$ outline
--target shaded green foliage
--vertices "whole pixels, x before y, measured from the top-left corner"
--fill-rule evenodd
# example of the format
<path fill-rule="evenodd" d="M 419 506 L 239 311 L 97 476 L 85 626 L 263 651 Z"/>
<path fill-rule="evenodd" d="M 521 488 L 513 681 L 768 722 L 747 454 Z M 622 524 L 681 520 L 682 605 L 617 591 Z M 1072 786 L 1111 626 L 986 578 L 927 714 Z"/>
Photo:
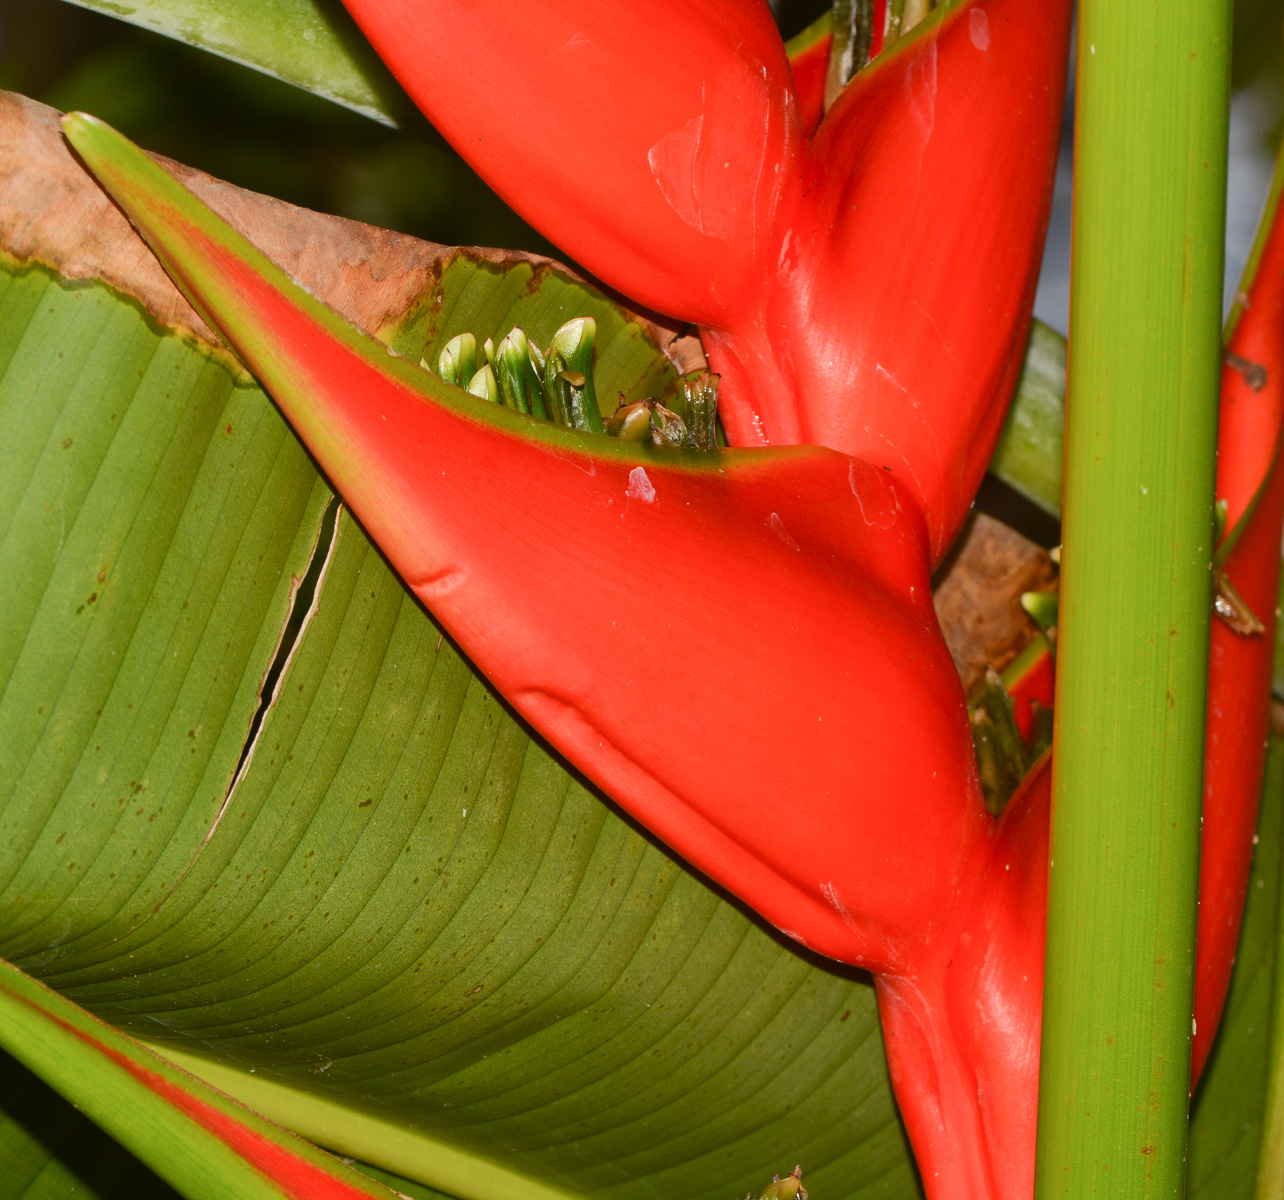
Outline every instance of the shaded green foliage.
<path fill-rule="evenodd" d="M 1271 1013 L 1284 847 L 1284 742 L 1271 742 L 1247 902 L 1235 969 L 1217 1040 L 1193 1105 L 1188 1172 L 1188 1195 L 1194 1200 L 1249 1200 L 1254 1197 L 1269 1065 Z"/>

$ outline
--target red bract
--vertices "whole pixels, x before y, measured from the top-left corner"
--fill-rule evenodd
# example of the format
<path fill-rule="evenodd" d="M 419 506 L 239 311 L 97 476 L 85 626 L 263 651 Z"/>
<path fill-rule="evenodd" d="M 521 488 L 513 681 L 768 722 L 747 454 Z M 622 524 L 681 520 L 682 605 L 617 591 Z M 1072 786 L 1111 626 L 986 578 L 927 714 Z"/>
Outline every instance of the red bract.
<path fill-rule="evenodd" d="M 810 139 L 769 7 L 761 0 L 697 0 L 643 6 L 600 0 L 547 0 L 516 6 L 492 0 L 344 0 L 376 48 L 429 118 L 504 198 L 565 251 L 612 286 L 651 308 L 700 325 L 712 365 L 723 375 L 722 414 L 729 437 L 737 445 L 819 443 L 891 470 L 926 512 L 934 560 L 955 534 L 986 468 L 1020 361 L 1050 199 L 1064 87 L 1069 0 L 965 0 L 944 6 L 853 80 Z M 497 31 L 472 53 L 480 29 Z"/>
<path fill-rule="evenodd" d="M 648 450 L 543 424 L 470 398 L 343 324 L 116 133 L 85 117 L 67 118 L 66 133 L 189 296 L 260 378 L 395 567 L 479 666 L 544 737 L 673 848 L 795 938 L 828 955 L 875 970 L 891 1074 L 925 1181 L 933 1200 L 1026 1199 L 1032 1189 L 1043 952 L 1049 772 L 1036 770 L 996 823 L 982 806 L 961 688 L 936 624 L 928 592 L 932 542 L 912 478 L 828 448 L 794 446 L 699 455 Z M 1201 1004 L 1219 1006 L 1233 938 L 1261 757 L 1261 720 L 1246 720 L 1239 669 L 1268 670 L 1269 641 L 1251 638 L 1219 655 L 1215 629 L 1202 919 Z M 1262 502 L 1226 570 L 1259 611 L 1278 559 L 1280 508 Z M 970 382 L 956 408 L 947 393 L 930 397 L 963 481 L 976 447 L 958 441 L 962 410 L 975 434 L 999 409 Z M 1242 330 L 1260 328 L 1278 358 L 1284 325 L 1265 266 Z M 976 5 L 952 9 L 927 32 L 932 56 L 888 61 L 950 63 L 948 30 L 968 27 Z M 1227 456 L 1224 490 L 1253 495 L 1271 456 Z M 1226 408 L 1226 439 L 1282 394 L 1267 389 Z M 683 265 L 633 248 L 632 267 L 657 286 Z M 641 207 L 672 227 L 674 206 L 661 190 Z M 835 128 L 834 138 L 850 136 L 874 162 L 879 138 Z M 944 501 L 935 511 L 937 537 L 958 517 Z M 586 211 L 606 202 L 589 182 L 577 203 Z M 614 236 L 609 212 L 597 222 L 600 251 Z M 732 105 L 709 128 L 737 129 Z M 766 44 L 751 15 L 747 46 Z M 545 162 L 547 186 L 571 186 Z M 788 97 L 776 116 L 791 129 Z M 1007 0 L 989 8 L 991 31 Z"/>
<path fill-rule="evenodd" d="M 984 842 L 989 821 L 979 797 L 961 686 L 931 608 L 926 531 L 916 505 L 889 473 L 821 447 L 701 454 L 657 451 L 536 421 L 476 399 L 394 356 L 316 302 L 113 130 L 80 116 L 65 119 L 68 135 L 186 292 L 262 381 L 399 573 L 515 707 L 562 752 L 674 848 L 801 942 L 833 958 L 899 971 L 932 933 L 935 916 L 971 888 L 967 850 Z M 924 830 L 951 850 L 945 855 L 924 854 Z M 494 519 L 500 511 L 523 513 L 521 521 Z"/>
<path fill-rule="evenodd" d="M 1284 471 L 1279 470 L 1281 424 L 1284 419 L 1284 231 L 1277 189 L 1264 219 L 1270 229 L 1258 256 L 1255 277 L 1230 337 L 1222 376 L 1216 495 L 1225 508 L 1227 533 L 1218 549 L 1225 575 L 1264 627 L 1259 636 L 1241 637 L 1217 619 L 1212 624 L 1195 1000 L 1194 1078 L 1203 1069 L 1221 1013 L 1233 964 L 1248 879 L 1269 716 L 1269 700 L 1274 654 L 1281 529 L 1284 524 Z"/>

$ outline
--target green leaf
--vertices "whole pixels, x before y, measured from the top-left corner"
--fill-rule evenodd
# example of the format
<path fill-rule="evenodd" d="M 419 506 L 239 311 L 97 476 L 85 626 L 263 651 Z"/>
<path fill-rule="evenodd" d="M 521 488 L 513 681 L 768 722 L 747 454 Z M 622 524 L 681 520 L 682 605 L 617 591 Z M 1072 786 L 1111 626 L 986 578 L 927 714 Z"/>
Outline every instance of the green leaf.
<path fill-rule="evenodd" d="M 269 402 L 219 350 L 154 325 L 133 302 L 97 282 L 73 284 L 43 268 L 9 263 L 0 278 L 0 417 L 11 432 L 0 477 L 0 861 L 0 952 L 106 1020 L 216 1074 L 221 1085 L 264 1093 L 266 1115 L 323 1138 L 333 1149 L 467 1197 L 574 1194 L 640 1197 L 661 1190 L 725 1200 L 803 1163 L 809 1185 L 829 1198 L 915 1196 L 918 1187 L 888 1088 L 869 978 L 800 955 L 650 841 L 532 739 L 403 588 L 344 510 L 327 533 L 329 493 Z M 673 376 L 641 325 L 551 267 L 510 271 L 459 254 L 385 336 L 408 353 L 428 353 L 465 328 L 489 337 L 516 323 L 545 340 L 570 315 L 594 315 L 599 327 L 598 385 L 606 396 L 664 389 Z M 243 764 L 262 690 L 308 562 L 325 565 L 310 613 Z"/>
<path fill-rule="evenodd" d="M 0 1044 L 51 1085 L 190 1200 L 294 1200 L 301 1195 L 327 1195 L 336 1200 L 393 1200 L 392 1192 L 303 1140 L 288 1133 L 150 1051 L 10 965 L 0 963 Z"/>
<path fill-rule="evenodd" d="M 10 1055 L 0 1052 L 0 1200 L 109 1200 L 127 1196 L 134 1200 L 176 1200 L 178 1194 L 96 1125 Z"/>
<path fill-rule="evenodd" d="M 1066 341 L 1062 336 L 1036 320 L 1033 324 L 1017 388 L 990 466 L 991 472 L 1055 518 L 1060 519 L 1065 412 L 1066 368 Z"/>
<path fill-rule="evenodd" d="M 338 0 L 69 0 L 74 3 L 211 52 L 317 94 L 385 124 L 396 126 L 421 122 L 417 112 Z"/>
<path fill-rule="evenodd" d="M 0 1200 L 176 1200 L 179 1194 L 43 1081 L 6 1052 L 0 1051 Z M 416 1200 L 451 1200 L 443 1194 L 366 1164 L 354 1163 L 361 1173 Z"/>
<path fill-rule="evenodd" d="M 1229 994 L 1213 1052 L 1196 1094 L 1191 1115 L 1187 1194 L 1193 1200 L 1251 1200 L 1254 1196 L 1267 1086 L 1274 969 L 1278 940 L 1281 870 L 1284 865 L 1284 741 L 1272 739 L 1269 750 L 1248 897 Z"/>

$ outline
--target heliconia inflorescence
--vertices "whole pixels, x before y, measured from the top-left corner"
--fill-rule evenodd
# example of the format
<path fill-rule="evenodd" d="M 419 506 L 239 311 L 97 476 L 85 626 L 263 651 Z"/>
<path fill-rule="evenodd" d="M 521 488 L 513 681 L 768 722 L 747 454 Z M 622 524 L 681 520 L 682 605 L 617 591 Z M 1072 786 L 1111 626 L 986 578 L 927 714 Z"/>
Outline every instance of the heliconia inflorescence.
<path fill-rule="evenodd" d="M 438 356 L 437 373 L 445 380 L 483 399 L 584 432 L 604 433 L 622 440 L 708 451 L 716 448 L 718 375 L 698 370 L 679 380 L 686 419 L 652 398 L 628 403 L 622 395 L 615 414 L 603 421 L 593 380 L 593 345 L 597 328 L 592 318 L 576 318 L 558 327 L 546 352 L 530 341 L 519 327 L 512 328 L 496 349 L 489 338 L 484 344 L 485 360 L 477 359 L 475 335 L 466 332 L 451 339 Z"/>
<path fill-rule="evenodd" d="M 703 411 L 700 453 L 671 443 L 676 428 L 654 400 L 625 405 L 604 421 L 592 391 L 591 333 L 565 325 L 544 353 L 516 329 L 491 348 L 457 337 L 429 371 L 397 358 L 319 304 L 122 137 L 84 115 L 65 119 L 66 134 L 181 287 L 260 379 L 402 577 L 515 707 L 561 753 L 686 859 L 807 947 L 875 972 L 891 1077 L 932 1200 L 1027 1200 L 1032 1191 L 1041 1003 L 1049 788 L 1046 754 L 995 818 L 985 807 L 967 704 L 931 607 L 930 571 L 962 519 L 993 446 L 1024 341 L 1055 152 L 1066 52 L 1067 0 L 954 0 L 855 76 L 808 138 L 786 58 L 765 4 L 707 0 L 649 9 L 594 0 L 502 6 L 492 0 L 345 0 L 380 52 L 434 122 L 520 212 L 607 282 L 652 308 L 701 324 L 721 391 L 706 377 L 683 382 L 685 412 Z M 1241 637 L 1214 623 L 1195 1060 L 1206 1052 L 1233 952 L 1260 774 L 1284 483 L 1261 489 L 1275 456 L 1284 373 L 1284 279 L 1275 233 L 1235 336 L 1267 370 L 1267 384 L 1223 407 L 1223 441 L 1250 424 L 1272 449 L 1226 456 L 1217 494 L 1228 498 L 1226 577 L 1267 626 L 1265 636 Z M 993 735 L 1034 743 L 1052 665 L 1042 652 L 1008 677 Z M 495 58 L 456 52 L 488 15 L 509 30 Z M 624 610 L 652 614 L 621 639 L 614 616 Z M 715 449 L 712 414 L 717 404 L 730 441 L 742 449 Z M 576 130 L 575 138 L 537 138 L 535 126 Z M 489 518 L 499 509 L 529 515 L 520 525 Z"/>

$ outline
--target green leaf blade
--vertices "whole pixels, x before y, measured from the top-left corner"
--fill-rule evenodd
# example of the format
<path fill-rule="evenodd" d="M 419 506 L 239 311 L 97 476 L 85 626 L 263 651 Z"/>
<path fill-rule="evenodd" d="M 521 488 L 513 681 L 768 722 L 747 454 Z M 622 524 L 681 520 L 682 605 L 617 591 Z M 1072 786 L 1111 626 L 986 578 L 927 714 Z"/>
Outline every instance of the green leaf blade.
<path fill-rule="evenodd" d="M 68 0 L 76 5 L 106 14 L 234 61 L 316 94 L 387 125 L 399 126 L 419 120 L 415 109 L 337 0 L 129 0 L 128 4 L 107 0 Z"/>
<path fill-rule="evenodd" d="M 296 1200 L 298 1196 L 325 1194 L 335 1200 L 382 1200 L 392 1192 L 276 1127 L 97 1020 L 11 966 L 0 964 L 0 1046 L 52 1085 L 131 1152 L 150 1164 L 189 1200 Z"/>
<path fill-rule="evenodd" d="M 1273 980 L 1277 957 L 1284 820 L 1284 743 L 1273 737 L 1268 754 L 1252 871 L 1234 972 L 1217 1040 L 1192 1105 L 1187 1193 L 1191 1200 L 1254 1200 L 1259 1153 L 1263 1146 L 1263 1120 L 1268 1078 Z"/>

